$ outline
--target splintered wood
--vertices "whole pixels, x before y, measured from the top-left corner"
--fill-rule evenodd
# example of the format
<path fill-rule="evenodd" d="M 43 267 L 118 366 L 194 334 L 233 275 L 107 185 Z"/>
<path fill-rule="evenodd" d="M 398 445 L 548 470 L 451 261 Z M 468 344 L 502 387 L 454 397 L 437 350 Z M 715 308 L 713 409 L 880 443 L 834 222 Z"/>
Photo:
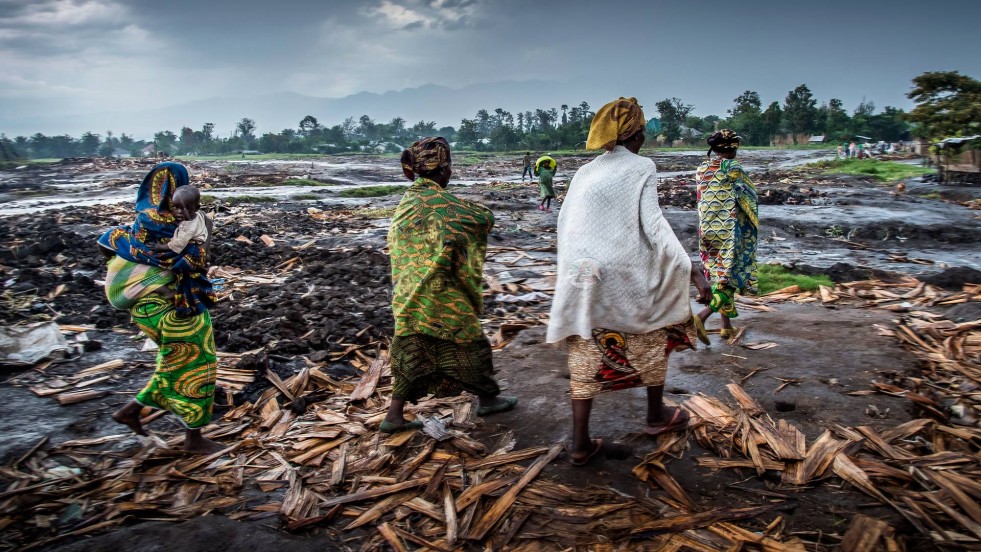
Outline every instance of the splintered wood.
<path fill-rule="evenodd" d="M 783 485 L 806 486 L 835 477 L 894 509 L 939 548 L 981 548 L 981 483 L 977 483 L 981 470 L 981 430 L 977 428 L 981 405 L 981 320 L 957 324 L 920 308 L 981 300 L 981 286 L 967 285 L 961 293 L 947 293 L 910 278 L 894 282 L 854 282 L 820 292 L 821 301 L 860 300 L 866 307 L 906 313 L 895 329 L 879 328 L 879 335 L 893 336 L 922 361 L 923 374 L 899 376 L 893 383 L 873 382 L 872 389 L 854 394 L 884 393 L 907 398 L 922 417 L 882 431 L 868 426 L 830 428 L 809 443 L 800 430 L 782 420 L 775 422 L 739 384 L 727 386 L 736 406 L 731 407 L 717 399 L 697 394 L 682 403 L 692 416 L 691 429 L 699 443 L 722 458 L 700 457 L 700 466 L 719 469 L 754 468 L 761 477 L 767 471 L 781 472 Z M 881 521 L 859 516 L 853 522 L 841 544 L 843 550 L 899 550 L 894 530 Z M 813 299 L 813 294 L 785 288 L 766 298 L 775 301 Z"/>
<path fill-rule="evenodd" d="M 128 434 L 56 443 L 41 440 L 0 472 L 9 485 L 0 491 L 0 549 L 41 548 L 76 536 L 106 530 L 133 520 L 181 520 L 210 513 L 248 521 L 276 517 L 291 531 L 325 528 L 361 550 L 616 550 L 781 551 L 828 550 L 826 538 L 815 544 L 783 533 L 782 509 L 792 508 L 784 491 L 828 483 L 863 493 L 897 511 L 923 537 L 944 550 L 981 548 L 981 433 L 976 426 L 981 388 L 981 322 L 953 323 L 919 309 L 978 299 L 981 287 L 969 286 L 961 293 L 945 293 L 911 279 L 898 282 L 857 282 L 811 294 L 792 289 L 781 290 L 763 301 L 809 300 L 840 303 L 856 301 L 867 307 L 906 313 L 896 328 L 879 328 L 880 335 L 894 336 L 924 362 L 924 374 L 877 383 L 869 392 L 907 396 L 922 417 L 893 427 L 829 427 L 819 435 L 807 436 L 787 420 L 775 420 L 740 384 L 729 384 L 727 399 L 696 394 L 680 404 L 691 414 L 690 432 L 665 435 L 632 473 L 665 493 L 651 497 L 632 496 L 610 488 L 556 484 L 546 472 L 563 451 L 563 444 L 536 443 L 515 451 L 516 437 L 511 431 L 477 440 L 468 433 L 479 423 L 471 398 L 428 399 L 407 408 L 407 415 L 444 425 L 449 437 L 438 442 L 421 431 L 380 434 L 392 388 L 385 350 L 371 358 L 355 350 L 362 375 L 358 380 L 335 380 L 313 363 L 285 380 L 270 372 L 258 375 L 270 384 L 253 402 L 235 405 L 206 429 L 206 436 L 229 447 L 208 457 L 189 457 L 160 444 L 180 445 L 181 434 L 157 435 L 136 447 L 121 448 Z M 712 454 L 698 458 L 699 469 L 744 469 L 771 482 L 777 473 L 781 488 L 759 491 L 765 506 L 702 508 L 671 475 L 671 456 L 685 448 L 691 435 Z M 839 539 L 843 550 L 903 550 L 899 530 L 880 520 L 857 515 Z M 83 370 L 74 377 L 48 381 L 33 392 L 69 403 L 92 397 L 91 383 L 122 367 L 116 362 Z M 257 375 L 223 363 L 218 374 L 229 384 L 246 385 Z M 502 342 L 520 328 L 501 327 Z M 761 350 L 771 344 L 747 344 Z"/>
<path fill-rule="evenodd" d="M 697 542 L 700 550 L 731 550 L 735 546 L 760 542 L 754 531 L 724 531 L 721 524 L 769 512 L 772 507 L 714 509 L 701 513 L 660 462 L 649 463 L 646 476 L 670 492 L 655 509 L 649 499 L 632 497 L 610 489 L 566 487 L 540 476 L 564 450 L 563 443 L 515 450 L 516 436 L 509 431 L 485 444 L 466 434 L 477 425 L 476 408 L 469 397 L 424 400 L 406 410 L 409 415 L 444 424 L 449 438 L 438 442 L 419 430 L 388 435 L 377 431 L 384 418 L 391 388 L 385 350 L 362 364 L 364 372 L 359 381 L 336 381 L 313 365 L 283 380 L 270 371 L 262 375 L 271 384 L 254 402 L 237 405 L 207 429 L 206 436 L 232 446 L 208 457 L 189 457 L 162 446 L 160 436 L 126 452 L 106 454 L 106 448 L 132 438 L 129 434 L 65 442 L 45 452 L 42 441 L 3 472 L 14 481 L 0 496 L 0 520 L 7 541 L 19 547 L 45 546 L 87 531 L 106 530 L 132 519 L 179 520 L 214 512 L 242 521 L 278 516 L 289 531 L 326 527 L 358 536 L 361 550 L 488 550 L 552 550 L 586 546 L 622 550 L 679 549 Z M 786 550 L 804 550 L 794 539 L 779 543 Z M 166 444 L 179 447 L 181 436 L 175 433 Z M 88 374 L 95 377 L 109 366 Z"/>

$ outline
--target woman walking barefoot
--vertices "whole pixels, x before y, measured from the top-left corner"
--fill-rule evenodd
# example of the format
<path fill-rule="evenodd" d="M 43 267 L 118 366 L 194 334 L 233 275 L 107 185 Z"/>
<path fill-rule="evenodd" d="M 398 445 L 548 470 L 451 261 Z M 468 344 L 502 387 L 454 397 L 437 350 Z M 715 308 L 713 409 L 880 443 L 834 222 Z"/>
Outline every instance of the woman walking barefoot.
<path fill-rule="evenodd" d="M 207 219 L 208 240 L 202 244 L 191 242 L 179 253 L 156 251 L 173 237 L 178 225 L 173 198 L 175 190 L 188 185 L 187 169 L 182 165 L 168 162 L 157 165 L 144 178 L 137 195 L 135 222 L 130 226 L 120 226 L 107 231 L 98 241 L 101 251 L 109 258 L 105 286 L 107 298 L 115 308 L 130 312 L 133 321 L 158 347 L 155 372 L 146 386 L 135 398 L 112 416 L 115 421 L 128 426 L 137 434 L 147 435 L 140 421 L 140 412 L 145 407 L 166 410 L 174 414 L 186 429 L 184 451 L 206 455 L 221 450 L 223 446 L 202 436 L 201 431 L 211 420 L 217 374 L 217 360 L 209 309 L 215 305 L 215 296 L 210 283 L 205 276 L 212 223 Z"/>

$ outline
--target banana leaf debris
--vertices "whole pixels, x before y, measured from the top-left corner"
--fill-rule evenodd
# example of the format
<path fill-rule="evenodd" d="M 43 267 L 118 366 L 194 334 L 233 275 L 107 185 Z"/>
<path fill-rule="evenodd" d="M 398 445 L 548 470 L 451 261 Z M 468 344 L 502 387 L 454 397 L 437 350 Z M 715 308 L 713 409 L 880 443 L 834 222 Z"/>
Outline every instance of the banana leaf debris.
<path fill-rule="evenodd" d="M 922 361 L 919 374 L 879 371 L 881 378 L 854 394 L 896 396 L 907 401 L 916 418 L 898 425 L 873 417 L 868 425 L 834 426 L 812 436 L 768 411 L 741 386 L 763 367 L 728 385 L 725 396 L 689 395 L 678 403 L 692 415 L 688 432 L 663 435 L 631 472 L 651 488 L 649 495 L 629 495 L 611 487 L 559 484 L 549 476 L 549 464 L 563 461 L 564 442 L 518 447 L 515 433 L 482 422 L 470 397 L 424 400 L 406 411 L 424 422 L 426 430 L 387 434 L 378 431 L 392 392 L 386 338 L 391 335 L 384 224 L 356 211 L 312 209 L 294 214 L 290 238 L 274 233 L 268 216 L 236 206 L 222 211 L 215 257 L 223 323 L 217 326 L 222 414 L 205 434 L 229 446 L 208 458 L 181 454 L 182 432 L 156 429 L 151 422 L 163 414 L 144 412 L 151 436 L 141 440 L 126 432 L 58 442 L 45 436 L 0 469 L 0 549 L 37 549 L 146 520 L 182 520 L 207 515 L 276 523 L 288 532 L 327 531 L 352 550 L 789 550 L 913 550 L 912 542 L 949 550 L 981 549 L 981 432 L 981 321 L 953 322 L 935 311 L 981 299 L 979 284 L 949 292 L 910 277 L 852 282 L 808 293 L 794 286 L 760 298 L 739 297 L 740 308 L 767 312 L 787 302 L 885 310 L 895 321 L 876 328 Z M 141 341 L 125 316 L 105 308 L 96 280 L 102 261 L 75 254 L 82 242 L 64 226 L 105 226 L 83 210 L 64 209 L 56 214 L 18 219 L 3 227 L 13 239 L 0 254 L 7 278 L 20 280 L 0 295 L 0 322 L 17 323 L 51 312 L 72 351 L 95 349 L 87 334 L 98 329 Z M 523 331 L 547 323 L 548 301 L 526 300 L 554 291 L 554 244 L 537 247 L 490 246 L 488 253 L 484 322 L 495 350 L 507 348 Z M 60 359 L 45 359 L 9 381 L 43 399 L 68 407 L 126 391 L 110 386 L 119 372 L 152 366 L 148 354 L 142 362 L 113 357 L 65 374 L 50 370 Z M 908 527 L 901 528 L 867 515 L 856 515 L 836 535 L 791 532 L 782 514 L 796 507 L 795 497 L 817 486 L 850 489 L 894 510 Z M 733 470 L 765 482 L 764 500 L 754 506 L 700 507 L 672 476 L 672 459 L 690 452 L 692 439 L 709 452 L 697 459 L 704 471 Z M 743 328 L 729 340 L 741 356 L 779 346 L 772 341 L 743 342 Z M 57 248 L 15 237 L 15 227 L 48 232 Z M 114 206 L 103 213 L 124 222 L 130 210 Z M 359 235 L 367 245 L 337 247 L 347 235 Z M 279 312 L 303 304 L 305 319 Z M 775 393 L 797 382 L 784 378 Z"/>

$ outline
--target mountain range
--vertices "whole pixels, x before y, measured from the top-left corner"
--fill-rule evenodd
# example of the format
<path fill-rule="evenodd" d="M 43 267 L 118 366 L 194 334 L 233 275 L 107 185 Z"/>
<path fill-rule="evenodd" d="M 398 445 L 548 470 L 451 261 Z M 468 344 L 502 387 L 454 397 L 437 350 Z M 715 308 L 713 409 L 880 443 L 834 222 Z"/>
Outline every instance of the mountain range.
<path fill-rule="evenodd" d="M 502 108 L 513 113 L 560 107 L 563 103 L 572 106 L 587 101 L 595 109 L 607 96 L 598 83 L 575 83 L 536 80 L 532 81 L 500 81 L 455 88 L 433 84 L 382 93 L 363 92 L 339 98 L 327 98 L 284 92 L 247 97 L 215 97 L 154 109 L 58 115 L 27 113 L 28 107 L 19 107 L 15 113 L 0 116 L 0 130 L 8 136 L 29 135 L 39 132 L 49 135 L 69 134 L 76 137 L 87 131 L 103 134 L 108 128 L 116 134 L 125 133 L 140 139 L 151 139 L 154 132 L 168 129 L 178 134 L 184 125 L 198 130 L 207 122 L 215 123 L 217 135 L 225 137 L 232 133 L 237 122 L 245 116 L 256 121 L 257 135 L 297 127 L 300 120 L 309 115 L 316 117 L 320 123 L 329 126 L 341 123 L 346 118 L 367 115 L 380 124 L 401 116 L 409 126 L 420 120 L 435 121 L 438 126 L 458 126 L 462 118 L 473 118 L 477 110 Z M 573 96 L 568 90 L 576 90 Z"/>

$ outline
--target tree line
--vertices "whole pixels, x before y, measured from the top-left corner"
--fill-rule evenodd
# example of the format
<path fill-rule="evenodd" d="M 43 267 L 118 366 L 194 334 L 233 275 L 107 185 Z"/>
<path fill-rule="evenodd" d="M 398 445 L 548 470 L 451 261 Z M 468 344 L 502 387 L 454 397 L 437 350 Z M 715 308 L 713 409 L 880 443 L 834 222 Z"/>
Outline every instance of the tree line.
<path fill-rule="evenodd" d="M 104 137 L 89 131 L 77 139 L 67 135 L 49 137 L 42 134 L 0 139 L 4 156 L 10 157 L 10 150 L 21 157 L 42 158 L 129 154 L 138 156 L 149 150 L 174 155 L 218 155 L 249 151 L 268 153 L 289 153 L 398 152 L 409 143 L 423 136 L 442 135 L 462 149 L 501 151 L 582 149 L 594 114 L 588 103 L 513 113 L 503 109 L 479 110 L 473 118 L 463 118 L 458 126 L 437 127 L 435 122 L 422 120 L 411 125 L 399 116 L 386 123 L 373 120 L 370 116 L 348 117 L 340 125 L 322 125 L 314 115 L 307 115 L 293 128 L 259 134 L 257 122 L 247 117 L 239 121 L 229 137 L 218 137 L 213 123 L 205 123 L 199 131 L 185 126 L 177 133 L 167 130 L 155 133 L 153 140 L 136 140 L 130 136 L 107 131 Z M 878 113 L 873 102 L 864 100 L 849 113 L 840 99 L 832 98 L 820 104 L 805 83 L 788 92 L 782 103 L 774 100 L 765 106 L 758 92 L 748 90 L 737 96 L 725 117 L 694 115 L 695 107 L 676 97 L 663 99 L 646 108 L 647 116 L 652 118 L 647 127 L 648 139 L 660 145 L 677 143 L 702 144 L 705 135 L 723 127 L 737 131 L 748 145 L 770 145 L 780 136 L 790 136 L 795 144 L 801 136 L 821 134 L 830 142 L 843 142 L 862 136 L 885 141 L 906 140 L 913 134 L 930 139 L 981 132 L 981 82 L 956 72 L 928 72 L 913 79 L 913 89 L 906 95 L 918 104 L 910 113 L 888 105 Z"/>

